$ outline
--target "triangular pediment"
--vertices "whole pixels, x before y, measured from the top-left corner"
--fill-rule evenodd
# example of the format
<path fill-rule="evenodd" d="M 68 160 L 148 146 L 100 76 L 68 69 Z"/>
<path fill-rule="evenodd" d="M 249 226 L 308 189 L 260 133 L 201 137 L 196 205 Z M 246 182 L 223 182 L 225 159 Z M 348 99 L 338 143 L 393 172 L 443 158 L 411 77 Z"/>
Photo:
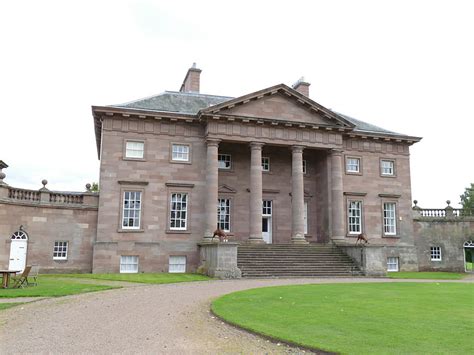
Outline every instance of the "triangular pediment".
<path fill-rule="evenodd" d="M 218 193 L 236 193 L 236 190 L 227 185 L 223 184 L 218 187 Z"/>
<path fill-rule="evenodd" d="M 212 115 L 231 116 L 243 118 L 259 119 L 315 125 L 344 128 L 354 128 L 353 124 L 338 114 L 318 104 L 312 100 L 293 89 L 283 84 L 281 84 L 250 94 L 215 105 L 201 111 L 200 115 Z"/>

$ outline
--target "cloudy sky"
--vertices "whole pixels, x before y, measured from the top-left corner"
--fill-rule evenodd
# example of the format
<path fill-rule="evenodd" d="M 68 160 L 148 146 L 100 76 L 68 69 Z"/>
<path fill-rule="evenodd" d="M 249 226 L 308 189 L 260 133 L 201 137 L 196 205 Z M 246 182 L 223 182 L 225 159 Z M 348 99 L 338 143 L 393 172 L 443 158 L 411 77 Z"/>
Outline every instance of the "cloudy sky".
<path fill-rule="evenodd" d="M 5 1 L 0 4 L 0 97 L 2 109 L 0 117 L 0 159 L 8 164 L 6 182 L 15 187 L 40 188 L 42 178 L 48 179 L 50 190 L 82 190 L 87 182 L 98 181 L 99 162 L 97 158 L 90 105 L 103 105 L 120 103 L 170 90 L 178 90 L 188 68 L 196 61 L 201 70 L 201 93 L 238 96 L 279 83 L 290 85 L 302 76 L 311 83 L 310 94 L 312 99 L 329 108 L 397 132 L 423 137 L 422 141 L 411 147 L 412 196 L 424 207 L 444 207 L 448 198 L 456 207 L 460 195 L 474 178 L 473 147 L 474 117 L 470 106 L 474 100 L 474 2 L 470 1 L 254 1 L 42 1 Z"/>

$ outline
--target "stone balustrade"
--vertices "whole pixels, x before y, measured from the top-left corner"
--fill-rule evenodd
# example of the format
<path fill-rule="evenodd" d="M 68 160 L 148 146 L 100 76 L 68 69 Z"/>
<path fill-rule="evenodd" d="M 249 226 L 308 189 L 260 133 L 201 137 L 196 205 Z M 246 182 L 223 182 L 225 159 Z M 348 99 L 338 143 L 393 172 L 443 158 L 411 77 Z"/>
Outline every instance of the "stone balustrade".
<path fill-rule="evenodd" d="M 474 211 L 454 208 L 450 206 L 451 201 L 446 201 L 447 205 L 445 208 L 422 208 L 417 205 L 418 201 L 414 200 L 413 215 L 414 219 L 458 219 L 467 217 L 474 218 Z"/>

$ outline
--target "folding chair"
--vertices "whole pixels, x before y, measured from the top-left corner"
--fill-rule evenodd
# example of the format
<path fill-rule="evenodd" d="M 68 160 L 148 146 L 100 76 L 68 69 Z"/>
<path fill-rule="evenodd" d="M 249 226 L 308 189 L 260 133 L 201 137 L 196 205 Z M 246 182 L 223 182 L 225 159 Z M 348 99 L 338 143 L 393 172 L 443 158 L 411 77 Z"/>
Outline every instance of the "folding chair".
<path fill-rule="evenodd" d="M 15 278 L 14 277 L 15 284 L 14 282 L 13 288 L 23 288 L 28 285 L 27 279 L 29 274 L 31 270 L 31 266 L 26 266 L 24 270 L 20 276 Z"/>
<path fill-rule="evenodd" d="M 31 265 L 31 270 L 28 277 L 27 278 L 27 285 L 30 286 L 36 286 L 38 285 L 37 280 L 39 272 L 39 265 Z"/>

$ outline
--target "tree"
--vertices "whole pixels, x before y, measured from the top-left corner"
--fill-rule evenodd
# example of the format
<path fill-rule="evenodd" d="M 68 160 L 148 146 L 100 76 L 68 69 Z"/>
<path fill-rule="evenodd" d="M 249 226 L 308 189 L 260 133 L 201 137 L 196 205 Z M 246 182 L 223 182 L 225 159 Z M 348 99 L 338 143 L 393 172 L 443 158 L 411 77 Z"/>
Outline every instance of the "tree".
<path fill-rule="evenodd" d="M 91 191 L 94 192 L 99 192 L 99 187 L 98 183 L 94 182 L 92 184 Z"/>
<path fill-rule="evenodd" d="M 472 213 L 474 213 L 474 183 L 471 183 L 471 186 L 466 188 L 464 193 L 460 196 L 461 200 L 461 204 L 463 209 Z"/>

